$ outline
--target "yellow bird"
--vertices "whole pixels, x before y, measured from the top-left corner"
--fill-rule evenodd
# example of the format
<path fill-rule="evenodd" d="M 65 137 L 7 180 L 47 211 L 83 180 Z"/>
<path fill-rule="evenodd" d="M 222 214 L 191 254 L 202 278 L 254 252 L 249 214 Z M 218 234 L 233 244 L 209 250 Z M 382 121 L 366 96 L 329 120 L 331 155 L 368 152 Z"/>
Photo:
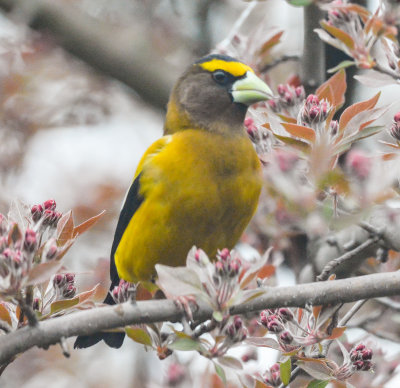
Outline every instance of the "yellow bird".
<path fill-rule="evenodd" d="M 217 253 L 217 249 L 232 248 L 240 237 L 255 211 L 262 186 L 260 162 L 243 126 L 248 105 L 271 98 L 272 93 L 268 86 L 256 76 L 251 68 L 238 60 L 224 55 L 209 55 L 192 64 L 174 86 L 169 100 L 164 129 L 164 136 L 151 145 L 142 157 L 127 195 L 118 221 L 111 253 L 110 275 L 112 283 L 110 291 L 123 279 L 130 282 L 149 280 L 155 275 L 155 265 L 159 263 L 171 266 L 184 265 L 188 253 L 193 245 L 200 247 L 211 257 Z M 121 347 L 124 333 L 98 333 L 90 336 L 79 336 L 74 345 L 78 348 L 88 347 L 103 339 L 111 347 Z M 110 292 L 104 303 L 115 304 Z"/>

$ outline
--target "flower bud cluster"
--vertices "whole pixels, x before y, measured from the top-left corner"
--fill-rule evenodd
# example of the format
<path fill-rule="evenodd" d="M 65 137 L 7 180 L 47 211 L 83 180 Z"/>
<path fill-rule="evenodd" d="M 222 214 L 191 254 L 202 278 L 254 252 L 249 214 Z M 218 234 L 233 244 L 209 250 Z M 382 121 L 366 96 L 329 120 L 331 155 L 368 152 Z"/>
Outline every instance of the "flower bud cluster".
<path fill-rule="evenodd" d="M 244 122 L 245 127 L 248 134 L 252 142 L 255 144 L 257 153 L 260 155 L 269 151 L 271 147 L 271 140 L 267 129 L 262 126 L 256 126 L 253 118 L 247 117 Z"/>
<path fill-rule="evenodd" d="M 373 365 L 371 361 L 373 353 L 371 349 L 367 348 L 364 344 L 360 344 L 356 346 L 350 351 L 350 359 L 356 369 L 357 370 L 368 371 L 372 369 Z"/>
<path fill-rule="evenodd" d="M 279 387 L 281 384 L 280 371 L 280 367 L 278 363 L 274 363 L 270 368 L 270 369 L 265 372 L 263 378 L 264 376 L 265 383 L 273 387 Z"/>
<path fill-rule="evenodd" d="M 122 279 L 120 279 L 119 285 L 114 287 L 112 291 L 112 296 L 115 302 L 118 303 L 122 303 L 127 301 L 131 299 L 132 295 L 135 291 L 134 285 L 133 284 Z"/>
<path fill-rule="evenodd" d="M 303 86 L 293 86 L 289 84 L 279 84 L 277 88 L 278 96 L 273 99 L 267 101 L 267 107 L 275 113 L 288 113 L 289 115 L 296 116 L 299 108 L 303 102 L 305 95 L 305 91 Z"/>
<path fill-rule="evenodd" d="M 316 95 L 310 94 L 307 98 L 304 104 L 299 113 L 299 117 L 301 125 L 308 126 L 312 126 L 319 123 L 324 122 L 327 118 L 330 112 L 331 108 L 330 104 L 324 99 L 320 101 Z"/>
<path fill-rule="evenodd" d="M 283 332 L 285 332 L 285 328 L 284 324 L 293 320 L 293 314 L 290 309 L 286 308 L 280 308 L 278 309 L 269 309 L 265 310 L 260 313 L 260 321 L 262 325 L 266 327 L 269 331 L 277 334 Z"/>
<path fill-rule="evenodd" d="M 217 259 L 214 264 L 215 276 L 222 278 L 233 278 L 239 275 L 242 265 L 241 260 L 237 257 L 232 257 L 230 251 L 226 248 L 222 249 L 224 250 L 219 251 L 217 255 Z"/>
<path fill-rule="evenodd" d="M 243 322 L 241 318 L 238 316 L 234 316 L 233 322 L 231 324 L 227 325 L 225 330 L 226 334 L 231 341 L 234 342 L 240 342 L 247 338 L 248 333 L 246 328 L 243 326 Z"/>
<path fill-rule="evenodd" d="M 68 274 L 58 274 L 54 276 L 53 281 L 53 286 L 56 291 L 59 296 L 60 294 L 62 298 L 69 299 L 74 297 L 76 293 L 75 280 L 75 275 L 71 273 L 66 273 Z"/>
<path fill-rule="evenodd" d="M 34 222 L 39 222 L 41 219 L 44 226 L 51 226 L 55 227 L 62 216 L 62 213 L 56 211 L 56 203 L 53 199 L 48 199 L 43 204 L 39 204 L 32 206 L 31 210 L 32 218 Z"/>
<path fill-rule="evenodd" d="M 394 116 L 394 120 L 389 130 L 390 135 L 395 139 L 395 140 L 400 141 L 400 112 L 399 112 Z"/>

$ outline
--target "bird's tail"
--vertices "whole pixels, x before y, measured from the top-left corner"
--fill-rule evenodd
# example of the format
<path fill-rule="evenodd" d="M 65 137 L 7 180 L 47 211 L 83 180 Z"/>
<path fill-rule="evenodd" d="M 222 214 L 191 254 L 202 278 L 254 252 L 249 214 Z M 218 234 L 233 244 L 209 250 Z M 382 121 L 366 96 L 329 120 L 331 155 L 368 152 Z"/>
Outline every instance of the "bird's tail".
<path fill-rule="evenodd" d="M 124 342 L 125 333 L 115 332 L 100 332 L 89 335 L 81 335 L 77 337 L 74 344 L 74 348 L 78 349 L 91 347 L 102 340 L 109 346 L 113 348 L 120 348 Z M 112 297 L 111 293 L 114 288 L 119 282 L 119 278 L 117 278 L 112 281 L 110 288 L 110 292 L 108 292 L 106 297 L 103 303 L 113 305 L 116 303 Z"/>

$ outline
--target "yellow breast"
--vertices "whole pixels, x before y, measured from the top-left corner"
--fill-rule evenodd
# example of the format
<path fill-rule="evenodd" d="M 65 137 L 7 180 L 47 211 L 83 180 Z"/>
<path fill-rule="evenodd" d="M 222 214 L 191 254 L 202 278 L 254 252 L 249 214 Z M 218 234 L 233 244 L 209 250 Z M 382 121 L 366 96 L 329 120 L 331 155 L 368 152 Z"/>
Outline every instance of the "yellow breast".
<path fill-rule="evenodd" d="M 188 251 L 194 245 L 203 249 L 211 256 L 215 255 L 217 249 L 232 248 L 239 238 L 255 211 L 261 188 L 261 165 L 251 143 L 245 134 L 237 134 L 230 137 L 224 135 L 198 130 L 186 130 L 168 137 L 161 149 L 145 161 L 140 177 L 140 194 L 144 200 L 130 221 L 125 231 L 115 254 L 115 260 L 119 276 L 127 281 L 149 280 L 154 273 L 154 266 L 158 263 L 174 266 L 184 265 Z"/>

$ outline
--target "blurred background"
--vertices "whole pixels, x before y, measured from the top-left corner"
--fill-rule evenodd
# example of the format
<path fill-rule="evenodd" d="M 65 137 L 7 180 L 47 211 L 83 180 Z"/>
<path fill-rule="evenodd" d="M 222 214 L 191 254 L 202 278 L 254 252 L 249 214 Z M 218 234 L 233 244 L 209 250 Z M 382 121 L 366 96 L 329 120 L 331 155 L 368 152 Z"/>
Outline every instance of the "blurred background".
<path fill-rule="evenodd" d="M 78 290 L 84 291 L 100 281 L 102 288 L 98 295 L 99 302 L 108 289 L 109 253 L 119 211 L 126 191 L 133 177 L 136 166 L 145 149 L 162 134 L 164 111 L 171 86 L 185 67 L 220 44 L 223 50 L 234 36 L 257 36 L 261 41 L 245 42 L 254 52 L 273 30 L 286 29 L 277 53 L 300 54 L 302 42 L 302 8 L 289 7 L 285 2 L 275 0 L 252 5 L 240 0 L 56 0 L 48 1 L 0 1 L 0 57 L 0 212 L 7 213 L 11 201 L 17 198 L 31 205 L 51 198 L 56 200 L 58 209 L 63 212 L 73 209 L 76 224 L 106 209 L 106 214 L 96 226 L 78 240 L 65 258 L 65 264 L 71 272 L 77 272 Z M 4 388 L 75 387 L 150 387 L 167 386 L 174 360 L 159 361 L 156 356 L 128 339 L 120 350 L 112 350 L 102 343 L 90 349 L 71 352 L 71 359 L 65 359 L 59 346 L 53 346 L 47 351 L 33 348 L 7 367 L 0 379 L 0 386 Z M 296 62 L 288 62 L 273 73 L 274 85 L 285 81 L 290 73 L 296 73 Z M 201 386 L 213 386 L 199 378 L 210 365 L 201 362 L 192 372 Z M 237 21 L 248 12 L 248 17 L 240 26 Z M 244 59 L 251 63 L 252 58 L 249 53 Z M 67 341 L 72 348 L 73 340 Z"/>

